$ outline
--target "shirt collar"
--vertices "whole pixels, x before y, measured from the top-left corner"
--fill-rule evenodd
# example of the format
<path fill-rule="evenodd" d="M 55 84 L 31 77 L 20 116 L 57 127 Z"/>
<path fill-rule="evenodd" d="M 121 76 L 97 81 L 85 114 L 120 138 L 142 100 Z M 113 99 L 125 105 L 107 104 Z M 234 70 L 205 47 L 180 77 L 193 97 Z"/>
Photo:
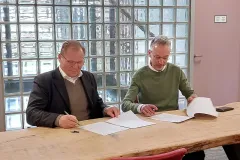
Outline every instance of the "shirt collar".
<path fill-rule="evenodd" d="M 166 69 L 166 65 L 159 71 L 153 68 L 150 61 L 149 59 L 148 66 L 152 71 L 157 72 L 161 72 L 165 70 Z"/>
<path fill-rule="evenodd" d="M 83 75 L 82 71 L 80 71 L 80 74 L 76 77 L 70 77 L 62 70 L 60 66 L 59 65 L 59 70 L 63 78 L 69 81 L 74 84 L 75 84 L 76 80 Z"/>

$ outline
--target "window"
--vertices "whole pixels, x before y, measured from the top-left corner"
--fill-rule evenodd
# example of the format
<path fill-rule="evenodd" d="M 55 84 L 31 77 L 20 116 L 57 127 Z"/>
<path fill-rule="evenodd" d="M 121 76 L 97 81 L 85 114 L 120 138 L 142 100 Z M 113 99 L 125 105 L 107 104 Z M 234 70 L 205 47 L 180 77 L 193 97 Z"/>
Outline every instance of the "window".
<path fill-rule="evenodd" d="M 79 41 L 86 47 L 86 59 L 84 69 L 89 71 L 95 74 L 97 82 L 99 94 L 107 104 L 119 106 L 126 93 L 131 81 L 132 74 L 148 62 L 147 52 L 151 39 L 155 36 L 161 34 L 165 35 L 171 38 L 172 44 L 172 52 L 169 62 L 179 65 L 188 76 L 189 42 L 189 22 L 190 4 L 189 0 L 35 0 L 0 0 L 0 39 L 2 68 L 1 73 L 1 77 L 4 87 L 1 91 L 4 100 L 0 106 L 4 106 L 5 118 L 5 126 L 6 130 L 18 129 L 27 127 L 25 112 L 34 77 L 39 74 L 55 69 L 58 65 L 57 56 L 64 41 L 70 39 L 74 39 Z M 185 100 L 180 96 L 180 105 L 185 105 Z"/>

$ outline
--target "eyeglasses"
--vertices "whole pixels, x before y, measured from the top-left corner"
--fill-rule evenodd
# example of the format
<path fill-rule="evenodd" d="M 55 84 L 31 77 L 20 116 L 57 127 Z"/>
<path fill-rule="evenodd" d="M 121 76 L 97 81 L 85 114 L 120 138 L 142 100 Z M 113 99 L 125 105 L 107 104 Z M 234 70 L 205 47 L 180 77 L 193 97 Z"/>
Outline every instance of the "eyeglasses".
<path fill-rule="evenodd" d="M 84 63 L 84 59 L 83 61 L 75 61 L 69 60 L 63 56 L 63 54 L 60 55 L 64 57 L 64 58 L 67 62 L 68 63 L 70 64 L 68 65 L 74 66 L 75 64 L 82 65 Z"/>
<path fill-rule="evenodd" d="M 166 62 L 167 60 L 168 62 L 169 57 L 162 57 L 154 55 L 153 54 L 154 59 L 155 59 L 159 61 L 161 59 Z"/>

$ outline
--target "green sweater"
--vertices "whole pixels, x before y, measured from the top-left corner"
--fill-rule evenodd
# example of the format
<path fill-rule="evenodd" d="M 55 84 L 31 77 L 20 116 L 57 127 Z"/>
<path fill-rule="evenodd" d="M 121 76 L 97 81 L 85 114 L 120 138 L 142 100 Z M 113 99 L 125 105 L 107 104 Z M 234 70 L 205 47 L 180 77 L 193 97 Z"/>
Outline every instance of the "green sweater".
<path fill-rule="evenodd" d="M 178 105 L 179 89 L 185 97 L 188 98 L 195 92 L 191 88 L 183 71 L 177 66 L 168 62 L 166 67 L 163 71 L 159 72 L 153 71 L 147 66 L 143 67 L 136 72 L 133 76 L 131 84 L 125 97 L 122 104 L 122 109 L 125 113 L 125 111 L 131 110 L 135 113 L 138 113 L 137 109 L 140 104 L 153 104 L 157 106 L 159 111 L 174 110 L 178 109 Z M 138 103 L 135 103 L 137 97 L 138 99 Z"/>

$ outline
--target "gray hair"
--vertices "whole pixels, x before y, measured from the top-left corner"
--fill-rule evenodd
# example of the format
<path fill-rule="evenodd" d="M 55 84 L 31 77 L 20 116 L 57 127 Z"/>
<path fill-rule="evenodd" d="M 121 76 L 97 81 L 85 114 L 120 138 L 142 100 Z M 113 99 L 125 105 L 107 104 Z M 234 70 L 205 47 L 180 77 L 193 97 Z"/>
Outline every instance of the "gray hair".
<path fill-rule="evenodd" d="M 170 47 L 171 46 L 171 42 L 167 36 L 160 35 L 158 36 L 157 36 L 151 41 L 150 46 L 150 50 L 152 50 L 153 46 L 156 45 L 168 45 Z"/>
<path fill-rule="evenodd" d="M 82 50 L 84 53 L 85 55 L 85 49 L 81 44 L 79 41 L 75 40 L 69 40 L 65 41 L 62 45 L 62 47 L 60 53 L 60 54 L 64 54 L 67 50 L 68 48 L 81 49 L 82 49 Z"/>

